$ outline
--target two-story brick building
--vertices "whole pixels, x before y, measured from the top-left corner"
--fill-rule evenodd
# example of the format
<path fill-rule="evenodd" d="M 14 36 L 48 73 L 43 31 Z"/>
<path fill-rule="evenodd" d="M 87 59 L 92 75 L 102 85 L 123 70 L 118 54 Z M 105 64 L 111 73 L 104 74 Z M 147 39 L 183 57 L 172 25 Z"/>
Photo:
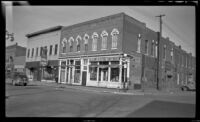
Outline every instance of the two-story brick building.
<path fill-rule="evenodd" d="M 159 57 L 160 57 L 159 64 L 159 88 L 174 88 L 177 86 L 175 81 L 179 72 L 183 72 L 176 62 L 175 55 L 182 55 L 183 51 L 175 46 L 175 44 L 167 38 L 161 38 L 160 43 L 159 49 L 157 43 L 158 37 L 158 33 L 146 27 L 145 23 L 139 21 L 123 13 L 113 15 L 77 24 L 69 26 L 63 27 L 61 31 L 60 49 L 59 58 L 59 77 L 58 79 L 60 83 L 73 84 L 77 85 L 92 86 L 112 88 L 121 88 L 123 83 L 126 82 L 129 89 L 137 89 L 156 88 L 157 82 L 156 83 L 157 75 L 156 73 L 157 69 L 157 50 L 159 50 Z M 178 52 L 177 54 L 174 52 Z"/>
<path fill-rule="evenodd" d="M 55 79 L 58 75 L 58 60 L 60 40 L 60 34 L 62 26 L 57 26 L 42 30 L 32 33 L 26 35 L 26 36 L 28 39 L 27 43 L 26 60 L 27 75 L 35 80 L 41 81 L 42 80 L 51 81 L 55 81 Z M 43 59 L 42 57 L 43 55 L 45 49 L 48 52 L 45 52 L 46 58 L 46 63 L 44 66 L 42 61 Z"/>
<path fill-rule="evenodd" d="M 19 72 L 25 72 L 25 62 L 26 48 L 21 46 L 20 47 L 17 43 L 13 45 L 11 45 L 6 47 L 6 72 L 14 71 Z"/>

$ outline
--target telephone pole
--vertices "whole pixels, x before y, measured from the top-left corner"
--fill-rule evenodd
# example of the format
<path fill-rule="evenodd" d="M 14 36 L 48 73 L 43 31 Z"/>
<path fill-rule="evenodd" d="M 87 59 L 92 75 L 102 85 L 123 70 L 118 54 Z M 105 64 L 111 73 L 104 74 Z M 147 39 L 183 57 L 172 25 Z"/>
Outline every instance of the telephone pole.
<path fill-rule="evenodd" d="M 159 56 L 160 41 L 162 36 L 162 17 L 165 16 L 164 14 L 162 15 L 155 16 L 160 18 L 160 32 L 158 33 L 159 39 L 158 37 L 158 42 L 157 45 L 158 43 L 157 48 L 157 90 L 159 90 L 159 63 L 160 57 L 159 59 L 160 54 Z"/>

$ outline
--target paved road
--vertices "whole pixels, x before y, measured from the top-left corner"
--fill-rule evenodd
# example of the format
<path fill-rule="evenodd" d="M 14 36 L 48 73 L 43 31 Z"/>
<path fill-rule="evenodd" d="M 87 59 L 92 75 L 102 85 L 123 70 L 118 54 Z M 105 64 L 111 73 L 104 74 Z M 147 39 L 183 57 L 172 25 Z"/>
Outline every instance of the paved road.
<path fill-rule="evenodd" d="M 46 86 L 26 86 L 28 87 L 6 85 L 6 116 L 9 117 L 195 117 L 195 95 L 191 94 L 175 95 L 122 95 L 109 93 L 85 91 L 80 90 L 76 89 L 58 88 Z"/>

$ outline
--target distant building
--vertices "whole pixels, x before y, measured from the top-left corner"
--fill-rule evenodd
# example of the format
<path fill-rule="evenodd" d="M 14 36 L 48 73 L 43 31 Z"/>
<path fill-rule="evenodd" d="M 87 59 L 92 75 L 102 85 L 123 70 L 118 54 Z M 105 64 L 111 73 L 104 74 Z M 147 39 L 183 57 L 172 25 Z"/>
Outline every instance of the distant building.
<path fill-rule="evenodd" d="M 56 78 L 58 75 L 58 63 L 59 47 L 60 43 L 59 42 L 60 38 L 60 34 L 62 26 L 57 26 L 55 27 L 54 27 L 46 29 L 32 33 L 26 35 L 27 39 L 28 38 L 27 42 L 26 61 L 26 67 L 28 72 L 27 73 L 30 78 L 33 78 L 33 80 L 42 81 L 51 81 L 55 82 Z"/>
<path fill-rule="evenodd" d="M 26 48 L 21 46 L 19 46 L 16 42 L 16 44 L 9 46 L 6 47 L 6 72 L 16 71 L 17 72 L 25 72 L 25 64 Z"/>
<path fill-rule="evenodd" d="M 188 78 L 192 76 L 192 81 L 195 81 L 195 69 L 194 60 L 191 55 L 179 48 L 168 38 L 161 38 L 159 50 L 157 45 L 158 33 L 146 27 L 145 23 L 143 23 L 123 13 L 113 15 L 65 27 L 64 26 L 61 32 L 61 36 L 59 52 L 59 76 L 58 81 L 61 83 L 88 86 L 115 88 L 123 87 L 124 81 L 129 89 L 156 89 L 157 81 L 157 51 L 158 49 L 160 58 L 159 62 L 159 87 L 162 89 L 172 89 L 177 88 L 181 85 L 188 82 Z M 186 59 L 188 65 L 186 65 Z"/>

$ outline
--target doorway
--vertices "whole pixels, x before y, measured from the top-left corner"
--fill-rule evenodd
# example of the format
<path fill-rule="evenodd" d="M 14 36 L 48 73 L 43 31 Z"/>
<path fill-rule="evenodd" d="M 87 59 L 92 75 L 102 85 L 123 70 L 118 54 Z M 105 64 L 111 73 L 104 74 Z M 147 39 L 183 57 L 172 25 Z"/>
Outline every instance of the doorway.
<path fill-rule="evenodd" d="M 82 71 L 82 86 L 86 86 L 87 76 L 87 72 L 86 71 Z"/>

